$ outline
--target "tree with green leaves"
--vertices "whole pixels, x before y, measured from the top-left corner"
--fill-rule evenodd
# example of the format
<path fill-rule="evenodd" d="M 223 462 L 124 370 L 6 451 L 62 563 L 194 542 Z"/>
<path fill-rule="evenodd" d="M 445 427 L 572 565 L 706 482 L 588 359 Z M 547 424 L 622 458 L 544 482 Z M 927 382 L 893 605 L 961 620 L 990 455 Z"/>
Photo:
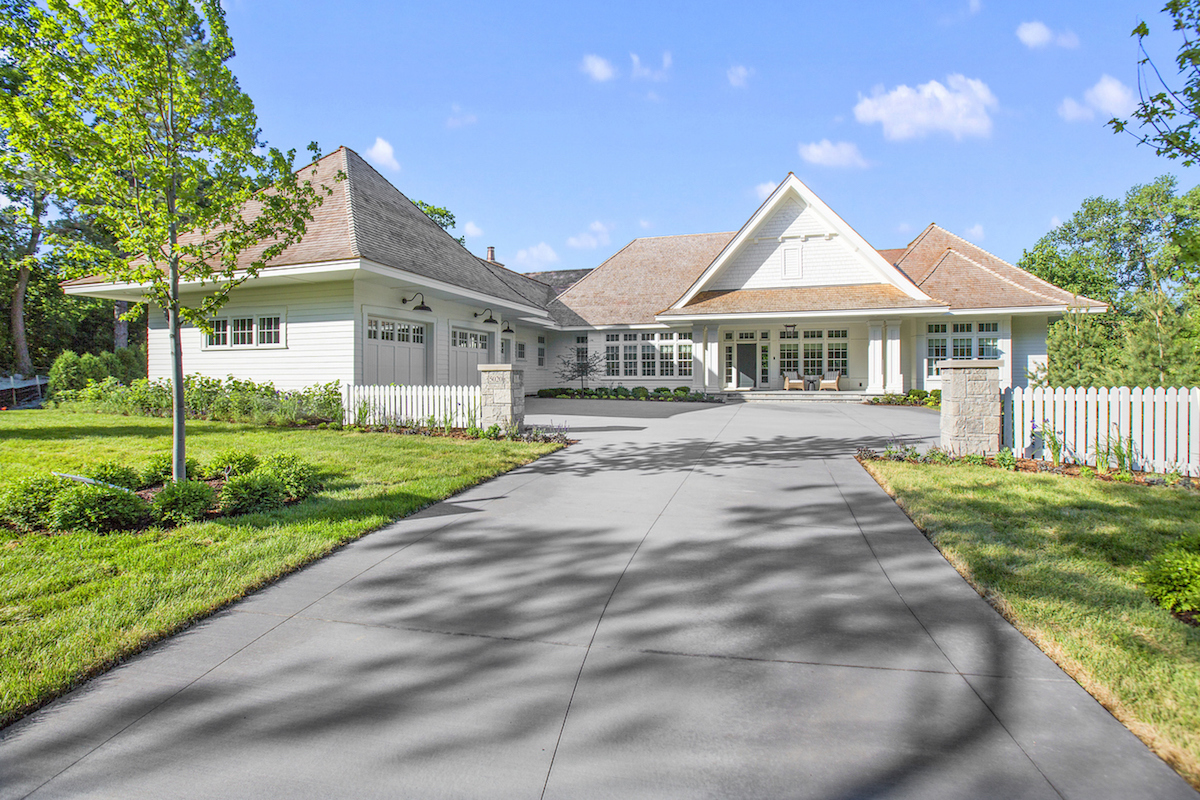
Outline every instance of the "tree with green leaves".
<path fill-rule="evenodd" d="M 456 219 L 454 214 L 446 208 L 432 205 L 419 200 L 413 200 L 414 204 L 444 230 L 448 232 L 456 226 Z M 459 237 L 456 238 L 460 245 L 465 245 L 465 237 Z"/>
<path fill-rule="evenodd" d="M 5 130 L 14 159 L 54 177 L 56 194 L 70 199 L 116 239 L 116 252 L 89 242 L 56 240 L 77 263 L 114 281 L 143 286 L 147 300 L 165 313 L 170 346 L 174 408 L 173 478 L 185 480 L 185 428 L 181 326 L 187 321 L 204 328 L 235 286 L 255 274 L 301 237 L 323 192 L 293 171 L 294 153 L 263 148 L 252 103 L 226 64 L 235 53 L 218 0 L 44 0 L 0 0 L 0 47 L 25 77 L 17 92 L 0 95 L 0 129 Z M 180 283 L 201 285 L 208 291 L 196 305 L 188 307 L 180 299 Z"/>

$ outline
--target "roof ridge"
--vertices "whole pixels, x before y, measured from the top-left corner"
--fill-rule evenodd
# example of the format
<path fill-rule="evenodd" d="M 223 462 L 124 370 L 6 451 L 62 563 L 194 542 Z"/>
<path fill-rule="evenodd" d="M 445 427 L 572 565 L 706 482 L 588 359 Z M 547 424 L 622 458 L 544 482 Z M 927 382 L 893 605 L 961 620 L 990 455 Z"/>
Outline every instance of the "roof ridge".
<path fill-rule="evenodd" d="M 698 233 L 686 234 L 671 234 L 656 236 L 651 236 L 637 237 L 630 242 L 655 239 L 676 238 L 700 236 L 710 236 L 732 234 L 736 234 L 738 231 L 719 231 L 715 232 Z"/>
<path fill-rule="evenodd" d="M 898 258 L 893 266 L 899 268 L 899 264 L 912 252 L 920 241 L 934 228 L 940 228 L 935 223 L 931 222 L 909 243 L 900 257 Z"/>
<path fill-rule="evenodd" d="M 362 252 L 359 244 L 357 227 L 355 221 L 351 172 L 348 154 L 354 152 L 344 145 L 339 148 L 342 158 L 342 170 L 345 176 L 346 210 L 347 223 L 351 252 L 355 257 L 362 258 Z M 362 158 L 354 153 L 355 157 Z"/>
<path fill-rule="evenodd" d="M 953 248 L 948 248 L 942 259 L 939 259 L 938 266 L 948 254 L 952 252 L 983 270 L 991 274 L 997 278 L 1027 293 L 1055 302 L 1059 302 L 1061 298 L 1056 298 L 1023 286 L 981 263 L 962 252 Z M 1059 288 L 1059 291 L 1066 291 Z M 931 270 L 930 275 L 934 272 Z"/>
<path fill-rule="evenodd" d="M 535 278 L 530 277 L 529 274 L 518 272 L 502 264 L 493 261 L 489 261 L 485 258 L 475 255 L 475 257 L 490 268 L 499 268 L 509 273 L 538 283 L 549 288 L 550 285 Z"/>

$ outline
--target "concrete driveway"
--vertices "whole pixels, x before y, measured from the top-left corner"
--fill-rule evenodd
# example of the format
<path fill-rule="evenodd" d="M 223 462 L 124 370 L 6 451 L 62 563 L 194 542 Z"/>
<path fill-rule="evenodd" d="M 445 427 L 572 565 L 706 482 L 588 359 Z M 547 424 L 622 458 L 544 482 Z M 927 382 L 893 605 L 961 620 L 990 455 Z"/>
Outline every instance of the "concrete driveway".
<path fill-rule="evenodd" d="M 971 590 L 851 458 L 858 445 L 936 437 L 938 417 L 922 409 L 856 406 L 691 405 L 541 400 L 529 404 L 531 423 L 568 423 L 581 443 L 377 532 L 150 650 L 0 734 L 0 797 L 770 798 L 1195 798 L 1188 786 Z"/>

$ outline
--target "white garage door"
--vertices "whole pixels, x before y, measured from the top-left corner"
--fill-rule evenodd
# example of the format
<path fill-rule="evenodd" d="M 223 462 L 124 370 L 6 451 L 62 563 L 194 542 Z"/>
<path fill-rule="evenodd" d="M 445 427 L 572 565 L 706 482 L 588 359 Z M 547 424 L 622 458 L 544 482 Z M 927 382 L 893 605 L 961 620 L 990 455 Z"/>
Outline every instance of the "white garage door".
<path fill-rule="evenodd" d="M 451 385 L 480 385 L 480 375 L 476 365 L 489 363 L 489 333 L 453 329 L 451 340 Z"/>
<path fill-rule="evenodd" d="M 369 384 L 386 384 L 421 385 L 427 383 L 426 368 L 426 330 L 424 325 L 372 316 L 367 318 L 364 346 L 364 383 Z"/>

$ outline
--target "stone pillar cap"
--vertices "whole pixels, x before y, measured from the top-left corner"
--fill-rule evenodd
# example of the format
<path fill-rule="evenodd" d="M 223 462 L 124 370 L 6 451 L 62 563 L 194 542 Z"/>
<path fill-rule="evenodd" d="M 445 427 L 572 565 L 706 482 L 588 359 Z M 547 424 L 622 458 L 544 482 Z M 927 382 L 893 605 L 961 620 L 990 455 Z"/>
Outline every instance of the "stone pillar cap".
<path fill-rule="evenodd" d="M 938 362 L 937 366 L 939 370 L 956 369 L 970 369 L 993 368 L 999 369 L 1003 364 L 1003 360 L 975 359 L 957 359 L 953 360 L 946 360 Z"/>
<path fill-rule="evenodd" d="M 514 364 L 500 363 L 498 364 L 478 364 L 477 368 L 480 372 L 499 371 L 514 371 Z"/>

